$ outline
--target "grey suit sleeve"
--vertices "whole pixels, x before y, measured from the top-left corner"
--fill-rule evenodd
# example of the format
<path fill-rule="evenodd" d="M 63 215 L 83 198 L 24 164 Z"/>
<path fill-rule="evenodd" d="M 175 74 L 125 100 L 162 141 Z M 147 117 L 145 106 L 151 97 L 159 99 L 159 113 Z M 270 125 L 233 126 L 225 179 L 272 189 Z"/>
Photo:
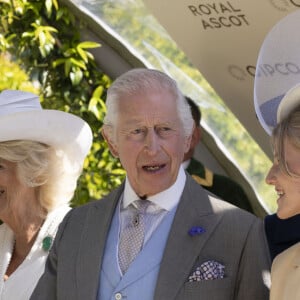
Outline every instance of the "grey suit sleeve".
<path fill-rule="evenodd" d="M 235 295 L 234 299 L 239 300 L 269 300 L 270 274 L 270 269 L 271 263 L 262 221 L 260 219 L 256 219 L 253 223 L 249 231 L 240 260 L 239 269 L 237 276 L 238 283 L 236 286 Z"/>

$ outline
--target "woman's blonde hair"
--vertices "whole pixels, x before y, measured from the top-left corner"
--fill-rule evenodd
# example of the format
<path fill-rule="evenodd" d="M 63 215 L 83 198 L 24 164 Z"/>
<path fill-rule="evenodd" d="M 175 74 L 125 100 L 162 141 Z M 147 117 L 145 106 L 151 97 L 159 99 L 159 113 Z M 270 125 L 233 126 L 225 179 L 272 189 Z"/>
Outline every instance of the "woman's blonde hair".
<path fill-rule="evenodd" d="M 32 187 L 36 187 L 38 192 L 38 199 L 41 206 L 43 208 L 48 212 L 59 206 L 68 204 L 71 200 L 74 194 L 77 184 L 77 180 L 81 173 L 82 168 L 72 168 L 68 162 L 66 157 L 62 151 L 57 150 L 50 146 L 36 141 L 24 140 L 16 140 L 12 141 L 0 142 L 0 159 L 6 160 L 17 164 L 17 173 L 20 181 L 25 185 Z"/>

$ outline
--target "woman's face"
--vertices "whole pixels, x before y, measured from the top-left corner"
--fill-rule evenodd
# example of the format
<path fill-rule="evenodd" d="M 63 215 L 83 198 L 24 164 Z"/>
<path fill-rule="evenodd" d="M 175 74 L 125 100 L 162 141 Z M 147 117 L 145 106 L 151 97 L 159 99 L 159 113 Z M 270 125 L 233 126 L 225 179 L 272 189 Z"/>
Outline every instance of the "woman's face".
<path fill-rule="evenodd" d="M 27 200 L 32 198 L 33 194 L 32 188 L 28 187 L 22 183 L 19 179 L 17 175 L 17 164 L 10 162 L 6 160 L 0 159 L 0 219 L 4 222 L 9 224 L 14 220 L 13 216 L 19 215 L 22 211 L 26 211 L 26 206 L 30 205 Z"/>
<path fill-rule="evenodd" d="M 277 214 L 279 218 L 284 219 L 291 217 L 295 215 L 300 214 L 300 152 L 287 138 L 284 142 L 285 159 L 289 170 L 291 173 L 297 175 L 292 177 L 287 174 L 280 168 L 277 154 L 274 152 L 274 161 L 272 166 L 266 178 L 267 183 L 274 186 L 278 196 L 277 204 L 278 204 Z"/>

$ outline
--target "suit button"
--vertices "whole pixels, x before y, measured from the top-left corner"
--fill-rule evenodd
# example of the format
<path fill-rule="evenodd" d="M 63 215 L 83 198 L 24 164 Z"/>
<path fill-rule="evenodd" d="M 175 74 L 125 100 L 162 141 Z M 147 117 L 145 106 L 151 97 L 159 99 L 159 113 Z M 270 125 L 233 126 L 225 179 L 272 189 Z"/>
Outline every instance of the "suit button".
<path fill-rule="evenodd" d="M 117 300 L 121 300 L 122 298 L 122 294 L 120 293 L 116 293 L 115 295 L 115 299 Z"/>

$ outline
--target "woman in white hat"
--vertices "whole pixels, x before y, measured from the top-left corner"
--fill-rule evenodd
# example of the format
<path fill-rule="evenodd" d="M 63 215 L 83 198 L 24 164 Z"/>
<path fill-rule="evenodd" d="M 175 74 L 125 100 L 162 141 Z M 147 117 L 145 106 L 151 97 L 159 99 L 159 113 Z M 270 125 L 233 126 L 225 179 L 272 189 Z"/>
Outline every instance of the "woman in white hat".
<path fill-rule="evenodd" d="M 83 163 L 92 143 L 92 135 L 90 127 L 81 119 L 71 114 L 60 111 L 42 109 L 39 99 L 36 95 L 26 92 L 6 90 L 0 93 L 0 219 L 3 223 L 0 227 L 0 300 L 28 299 L 43 272 L 46 259 L 59 225 L 66 213 L 70 210 L 69 203 L 74 193 L 79 175 L 81 174 Z"/>

